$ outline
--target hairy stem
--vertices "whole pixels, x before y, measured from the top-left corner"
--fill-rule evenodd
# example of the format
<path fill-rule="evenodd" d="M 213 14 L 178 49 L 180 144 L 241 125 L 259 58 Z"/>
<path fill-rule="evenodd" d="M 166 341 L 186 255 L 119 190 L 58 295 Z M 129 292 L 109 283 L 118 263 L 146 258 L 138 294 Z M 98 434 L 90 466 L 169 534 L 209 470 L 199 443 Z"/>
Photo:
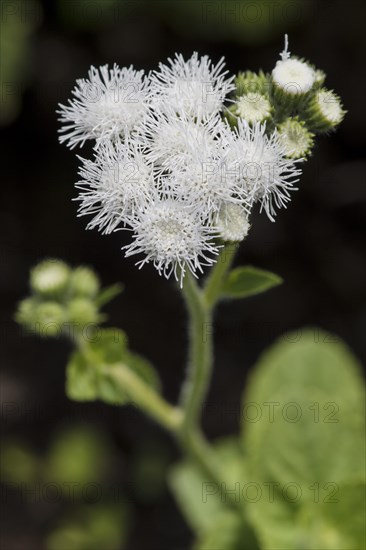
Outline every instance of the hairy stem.
<path fill-rule="evenodd" d="M 180 403 L 184 413 L 183 425 L 187 431 L 194 428 L 198 425 L 202 408 L 210 385 L 213 363 L 213 323 L 212 312 L 219 298 L 223 280 L 233 261 L 238 244 L 230 243 L 222 248 L 217 262 L 211 271 L 203 290 L 201 290 L 192 275 L 188 272 L 185 279 L 182 291 L 187 305 L 189 316 L 189 352 L 187 378 L 183 386 Z"/>
<path fill-rule="evenodd" d="M 238 247 L 238 243 L 228 243 L 222 247 L 217 261 L 210 273 L 206 281 L 204 288 L 204 299 L 209 308 L 213 309 L 219 298 L 222 285 L 224 279 L 233 262 Z"/>
<path fill-rule="evenodd" d="M 136 405 L 160 424 L 173 433 L 178 432 L 181 426 L 183 417 L 182 411 L 177 407 L 171 405 L 152 389 L 137 375 L 122 363 L 113 366 L 108 368 L 107 373 L 124 390 L 131 399 L 132 403 Z"/>
<path fill-rule="evenodd" d="M 183 289 L 183 293 L 187 306 L 189 314 L 189 353 L 187 378 L 183 386 L 180 402 L 182 408 L 184 412 L 184 427 L 187 432 L 195 428 L 199 421 L 202 407 L 207 393 L 210 380 L 213 360 L 212 347 L 212 319 L 211 310 L 205 302 L 202 292 L 198 286 L 192 275 L 188 273 L 185 278 Z"/>

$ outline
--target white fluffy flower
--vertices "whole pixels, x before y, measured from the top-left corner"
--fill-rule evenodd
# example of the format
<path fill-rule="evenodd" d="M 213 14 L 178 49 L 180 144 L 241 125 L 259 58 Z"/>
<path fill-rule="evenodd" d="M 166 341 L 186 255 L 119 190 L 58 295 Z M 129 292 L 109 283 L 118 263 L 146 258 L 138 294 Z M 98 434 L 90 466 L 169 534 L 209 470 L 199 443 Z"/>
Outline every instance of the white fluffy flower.
<path fill-rule="evenodd" d="M 129 134 L 146 113 L 148 101 L 148 80 L 144 75 L 144 71 L 135 71 L 132 65 L 128 68 L 120 68 L 115 64 L 111 70 L 106 64 L 98 69 L 92 66 L 89 71 L 87 79 L 79 79 L 72 93 L 74 98 L 68 101 L 68 105 L 60 105 L 60 120 L 63 124 L 61 130 L 60 143 L 67 141 L 71 149 L 79 144 L 83 145 L 88 138 L 98 140 L 108 138 L 114 139 Z"/>
<path fill-rule="evenodd" d="M 306 63 L 297 59 L 289 59 L 278 61 L 272 73 L 273 80 L 276 85 L 287 93 L 295 96 L 306 93 L 311 89 L 315 81 L 315 71 Z"/>
<path fill-rule="evenodd" d="M 257 123 L 251 128 L 246 121 L 240 120 L 234 133 L 228 128 L 226 135 L 227 143 L 226 169 L 228 178 L 234 178 L 242 187 L 241 199 L 251 205 L 258 200 L 261 204 L 261 210 L 264 209 L 270 219 L 274 222 L 275 208 L 284 207 L 290 199 L 290 191 L 295 190 L 294 185 L 298 180 L 297 176 L 302 172 L 296 164 L 304 159 L 292 160 L 286 158 L 284 148 L 279 139 L 276 130 L 269 138 L 265 133 L 265 124 Z"/>
<path fill-rule="evenodd" d="M 82 191 L 76 200 L 80 201 L 79 215 L 94 215 L 86 228 L 91 229 L 96 227 L 104 233 L 111 233 L 120 223 L 125 224 L 127 218 L 135 213 L 136 208 L 144 204 L 154 189 L 154 183 L 152 169 L 146 162 L 145 158 L 136 145 L 128 141 L 124 143 L 118 141 L 114 143 L 107 141 L 102 143 L 95 152 L 93 161 L 79 157 L 83 164 L 79 172 L 82 179 L 75 186 Z"/>
<path fill-rule="evenodd" d="M 189 116 L 204 118 L 213 113 L 220 111 L 227 94 L 234 89 L 233 78 L 226 79 L 227 71 L 223 71 L 225 65 L 223 57 L 215 66 L 208 56 L 199 57 L 196 51 L 186 62 L 181 54 L 176 54 L 174 59 L 168 59 L 168 65 L 159 64 L 159 71 L 154 71 L 151 78 L 151 92 L 153 103 L 164 110 L 167 105 L 178 112 L 185 111 Z"/>
<path fill-rule="evenodd" d="M 145 208 L 141 208 L 139 212 L 131 219 L 129 223 L 134 233 L 132 243 L 124 247 L 126 257 L 141 253 L 146 256 L 136 264 L 141 268 L 144 264 L 152 262 L 157 270 L 167 278 L 173 273 L 176 279 L 180 281 L 181 286 L 187 267 L 194 275 L 197 271 L 202 272 L 202 266 L 210 265 L 215 261 L 212 257 L 218 253 L 218 248 L 213 242 L 213 230 L 203 225 L 196 209 L 191 205 L 168 196 L 163 197 L 155 197 Z"/>
<path fill-rule="evenodd" d="M 288 37 L 286 33 L 285 38 L 285 49 L 280 53 L 281 60 L 277 61 L 276 65 L 272 72 L 273 83 L 280 89 L 291 96 L 298 96 L 307 93 L 313 86 L 318 77 L 315 70 L 310 65 L 305 62 L 295 58 L 291 58 L 290 52 L 288 50 Z"/>
<path fill-rule="evenodd" d="M 137 140 L 144 149 L 147 159 L 155 164 L 156 168 L 171 169 L 179 165 L 186 164 L 191 161 L 192 151 L 201 152 L 203 157 L 216 149 L 221 131 L 224 125 L 219 114 L 215 113 L 203 121 L 194 120 L 183 111 L 178 113 L 169 107 L 164 110 L 151 111 L 139 126 Z"/>
<path fill-rule="evenodd" d="M 202 219 L 210 224 L 218 212 L 223 202 L 240 202 L 241 198 L 238 195 L 241 189 L 240 183 L 233 178 L 226 178 L 226 163 L 225 150 L 219 143 L 216 149 L 210 149 L 206 152 L 195 148 L 193 143 L 189 156 L 190 161 L 182 165 L 178 165 L 172 168 L 170 176 L 166 180 L 170 188 L 176 196 L 186 200 L 187 202 L 196 206 L 199 210 Z"/>

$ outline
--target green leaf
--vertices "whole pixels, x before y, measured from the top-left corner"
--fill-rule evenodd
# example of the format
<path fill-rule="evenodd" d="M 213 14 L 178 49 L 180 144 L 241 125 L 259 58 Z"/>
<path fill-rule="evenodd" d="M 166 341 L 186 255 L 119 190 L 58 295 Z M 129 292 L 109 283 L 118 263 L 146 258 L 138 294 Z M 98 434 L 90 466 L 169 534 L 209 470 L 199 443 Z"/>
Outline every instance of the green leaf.
<path fill-rule="evenodd" d="M 262 499 L 250 506 L 250 517 L 255 525 L 264 549 L 291 549 L 298 548 L 338 550 L 348 548 L 363 548 L 359 530 L 346 528 L 346 523 L 351 522 L 357 514 L 349 493 L 353 491 L 355 502 L 359 501 L 357 495 L 364 478 L 364 393 L 359 364 L 344 344 L 333 336 L 315 329 L 286 335 L 261 357 L 249 381 L 242 410 L 243 441 L 248 457 L 248 472 L 250 477 L 262 489 Z M 269 495 L 269 483 L 273 488 L 273 494 Z"/>
<path fill-rule="evenodd" d="M 112 285 L 103 289 L 102 290 L 98 295 L 95 300 L 96 304 L 100 307 L 104 306 L 104 305 L 112 300 L 123 291 L 123 287 L 124 288 L 122 284 L 117 283 L 117 284 Z"/>
<path fill-rule="evenodd" d="M 184 461 L 174 466 L 170 471 L 168 481 L 176 499 L 187 522 L 199 537 L 195 548 L 220 549 L 256 550 L 258 547 L 252 530 L 245 519 L 245 509 L 241 514 L 228 507 L 225 496 L 220 494 L 220 487 L 209 479 L 197 465 L 189 461 Z M 238 439 L 230 437 L 215 443 L 214 448 L 217 455 L 218 462 L 224 466 L 222 471 L 223 475 L 221 487 L 226 487 L 227 491 L 237 490 L 239 503 L 241 497 L 240 490 L 241 486 L 247 478 L 243 452 Z M 230 541 L 230 546 L 225 545 Z"/>
<path fill-rule="evenodd" d="M 223 284 L 222 291 L 222 296 L 230 298 L 243 298 L 264 292 L 282 283 L 282 278 L 270 272 L 250 266 L 234 268 L 228 275 Z"/>
<path fill-rule="evenodd" d="M 248 533 L 248 528 L 240 518 L 233 513 L 227 512 L 216 521 L 212 521 L 210 528 L 200 536 L 194 545 L 192 550 L 255 550 L 259 548 L 251 533 Z"/>
<path fill-rule="evenodd" d="M 127 338 L 124 332 L 118 329 L 110 328 L 106 329 L 98 329 L 93 336 L 92 341 L 84 343 L 82 350 L 73 353 L 67 366 L 66 377 L 66 392 L 69 398 L 78 401 L 89 401 L 99 399 L 110 404 L 121 405 L 131 402 L 130 397 L 126 393 L 123 388 L 118 385 L 110 373 L 106 372 L 106 367 L 115 368 L 122 364 L 129 367 L 153 388 L 160 389 L 159 379 L 155 371 L 148 361 L 127 349 Z"/>

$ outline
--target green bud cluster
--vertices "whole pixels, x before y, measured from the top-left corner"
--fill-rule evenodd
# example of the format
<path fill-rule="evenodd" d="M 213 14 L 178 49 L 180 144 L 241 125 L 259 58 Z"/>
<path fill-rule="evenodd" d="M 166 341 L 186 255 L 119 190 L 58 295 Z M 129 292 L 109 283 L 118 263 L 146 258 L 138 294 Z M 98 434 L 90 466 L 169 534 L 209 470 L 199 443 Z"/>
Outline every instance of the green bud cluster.
<path fill-rule="evenodd" d="M 238 74 L 235 80 L 236 89 L 225 115 L 231 126 L 235 126 L 240 119 L 245 120 L 248 124 L 265 123 L 268 134 L 276 130 L 288 158 L 296 159 L 301 158 L 306 159 L 311 153 L 314 143 L 314 138 L 316 134 L 326 133 L 336 128 L 343 119 L 346 112 L 343 108 L 339 98 L 333 91 L 325 89 L 324 84 L 326 76 L 324 72 L 303 59 L 293 57 L 285 50 L 271 73 L 245 71 Z"/>
<path fill-rule="evenodd" d="M 16 315 L 16 320 L 27 329 L 44 337 L 59 336 L 69 331 L 71 325 L 76 332 L 81 332 L 86 325 L 96 325 L 104 320 L 104 316 L 99 313 L 100 306 L 99 299 L 102 295 L 98 276 L 90 268 L 83 266 L 72 269 L 62 261 L 54 259 L 47 259 L 35 266 L 31 271 L 30 278 L 31 296 L 20 302 Z"/>

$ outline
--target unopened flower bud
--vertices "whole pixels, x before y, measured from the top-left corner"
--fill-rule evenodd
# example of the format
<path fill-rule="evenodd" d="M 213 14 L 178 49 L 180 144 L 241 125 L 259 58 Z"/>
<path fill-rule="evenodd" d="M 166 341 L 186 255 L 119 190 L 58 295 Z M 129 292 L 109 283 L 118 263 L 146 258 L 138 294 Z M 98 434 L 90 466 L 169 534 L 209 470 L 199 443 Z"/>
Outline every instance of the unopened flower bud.
<path fill-rule="evenodd" d="M 59 296 L 65 289 L 69 281 L 70 271 L 69 267 L 62 261 L 51 259 L 49 259 L 42 262 L 33 268 L 31 272 L 30 280 L 33 291 L 46 297 Z"/>
<path fill-rule="evenodd" d="M 242 118 L 251 124 L 258 122 L 263 122 L 271 117 L 272 108 L 268 99 L 264 94 L 248 93 L 243 95 L 238 98 L 235 105 L 234 112 L 238 117 Z"/>
<path fill-rule="evenodd" d="M 72 271 L 70 279 L 70 289 L 73 296 L 84 297 L 89 297 L 91 298 L 96 296 L 100 288 L 100 283 L 99 279 L 92 269 L 87 267 L 81 266 Z"/>
<path fill-rule="evenodd" d="M 29 328 L 35 324 L 35 310 L 37 305 L 37 301 L 33 298 L 27 298 L 19 302 L 18 309 L 15 316 L 17 322 L 26 327 Z"/>
<path fill-rule="evenodd" d="M 34 310 L 34 325 L 29 327 L 40 336 L 45 337 L 55 337 L 60 336 L 63 328 L 63 324 L 65 321 L 65 315 L 64 308 L 59 304 L 57 302 L 49 301 L 37 305 Z"/>
<path fill-rule="evenodd" d="M 218 216 L 217 229 L 221 238 L 225 241 L 229 241 L 233 242 L 242 241 L 247 236 L 250 226 L 248 219 L 248 215 L 245 209 L 240 205 L 236 204 L 226 203 L 221 208 Z"/>
<path fill-rule="evenodd" d="M 66 312 L 67 320 L 70 323 L 84 327 L 85 325 L 98 323 L 100 321 L 100 317 L 97 308 L 94 303 L 89 300 L 85 298 L 75 298 L 68 303 Z"/>
<path fill-rule="evenodd" d="M 332 91 L 322 87 L 314 96 L 308 106 L 304 114 L 308 125 L 314 132 L 318 132 L 320 133 L 327 132 L 335 128 L 343 119 L 346 112 L 343 108 L 339 97 Z"/>
<path fill-rule="evenodd" d="M 290 109 L 302 104 L 307 97 L 310 91 L 312 90 L 316 80 L 316 72 L 312 66 L 303 60 L 292 57 L 288 51 L 288 38 L 285 34 L 285 48 L 280 55 L 281 59 L 277 62 L 275 67 L 272 72 L 272 80 L 273 86 L 272 93 L 274 101 L 280 106 Z"/>
<path fill-rule="evenodd" d="M 307 129 L 304 121 L 301 121 L 296 118 L 289 117 L 281 124 L 277 127 L 279 139 L 285 150 L 285 155 L 289 158 L 295 159 L 304 158 L 309 155 L 310 155 L 314 140 L 313 139 L 314 135 Z"/>

